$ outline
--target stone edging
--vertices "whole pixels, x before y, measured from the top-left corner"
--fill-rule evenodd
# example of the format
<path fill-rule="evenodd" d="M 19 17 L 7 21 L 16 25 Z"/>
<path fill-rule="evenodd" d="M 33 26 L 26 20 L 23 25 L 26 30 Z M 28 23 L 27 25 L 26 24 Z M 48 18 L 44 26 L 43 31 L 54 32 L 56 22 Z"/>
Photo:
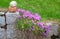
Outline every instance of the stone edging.
<path fill-rule="evenodd" d="M 0 8 L 0 12 L 7 12 L 9 10 L 6 8 Z"/>

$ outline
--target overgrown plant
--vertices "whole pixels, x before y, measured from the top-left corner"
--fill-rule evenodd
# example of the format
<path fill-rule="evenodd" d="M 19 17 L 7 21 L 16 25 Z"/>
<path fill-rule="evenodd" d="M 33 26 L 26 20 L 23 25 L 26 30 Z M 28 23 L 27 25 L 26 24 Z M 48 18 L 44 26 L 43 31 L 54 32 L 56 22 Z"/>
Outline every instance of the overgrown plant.
<path fill-rule="evenodd" d="M 50 25 L 49 24 L 47 25 L 42 22 L 40 22 L 41 18 L 41 16 L 36 13 L 33 13 L 27 10 L 27 11 L 22 9 L 18 9 L 18 11 L 20 14 L 21 15 L 17 17 L 20 19 L 17 20 L 18 28 L 21 30 L 27 30 L 31 31 L 35 34 L 40 34 L 38 33 L 45 35 L 47 35 L 50 29 Z"/>

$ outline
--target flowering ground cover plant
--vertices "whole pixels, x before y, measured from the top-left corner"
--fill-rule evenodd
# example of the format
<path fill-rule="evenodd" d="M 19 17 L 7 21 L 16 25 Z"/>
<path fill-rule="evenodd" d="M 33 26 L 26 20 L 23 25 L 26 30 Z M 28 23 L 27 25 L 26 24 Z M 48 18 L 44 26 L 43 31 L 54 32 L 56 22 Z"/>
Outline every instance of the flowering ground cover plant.
<path fill-rule="evenodd" d="M 16 10 L 19 12 L 20 16 L 17 17 L 20 19 L 17 20 L 18 28 L 21 30 L 27 30 L 31 31 L 35 34 L 41 33 L 39 34 L 47 35 L 50 29 L 50 25 L 48 23 L 47 25 L 42 22 L 40 22 L 41 18 L 41 16 L 39 14 L 30 12 L 31 11 L 20 9 Z"/>

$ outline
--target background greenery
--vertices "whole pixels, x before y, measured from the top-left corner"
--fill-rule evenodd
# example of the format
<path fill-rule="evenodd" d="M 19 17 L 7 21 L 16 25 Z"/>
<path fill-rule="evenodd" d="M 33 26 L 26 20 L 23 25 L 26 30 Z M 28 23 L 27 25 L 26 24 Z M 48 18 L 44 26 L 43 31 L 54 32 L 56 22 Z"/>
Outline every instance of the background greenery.
<path fill-rule="evenodd" d="M 43 20 L 48 19 L 60 19 L 60 0 L 16 0 L 18 4 L 17 7 L 20 8 L 27 10 L 31 10 L 29 11 L 40 14 Z M 0 0 L 0 8 L 8 8 L 10 1 L 13 1 L 11 0 Z"/>

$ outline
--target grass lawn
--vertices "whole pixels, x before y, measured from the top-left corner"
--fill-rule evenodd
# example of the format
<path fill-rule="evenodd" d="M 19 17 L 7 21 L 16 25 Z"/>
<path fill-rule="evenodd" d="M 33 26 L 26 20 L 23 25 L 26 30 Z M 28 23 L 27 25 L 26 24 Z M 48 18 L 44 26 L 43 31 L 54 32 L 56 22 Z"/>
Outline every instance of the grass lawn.
<path fill-rule="evenodd" d="M 16 0 L 18 4 L 17 7 L 20 8 L 27 10 L 30 10 L 31 12 L 40 14 L 43 20 L 48 19 L 60 19 L 60 0 Z M 12 1 L 12 0 L 0 0 L 0 8 L 8 8 L 9 4 L 10 1 Z"/>

